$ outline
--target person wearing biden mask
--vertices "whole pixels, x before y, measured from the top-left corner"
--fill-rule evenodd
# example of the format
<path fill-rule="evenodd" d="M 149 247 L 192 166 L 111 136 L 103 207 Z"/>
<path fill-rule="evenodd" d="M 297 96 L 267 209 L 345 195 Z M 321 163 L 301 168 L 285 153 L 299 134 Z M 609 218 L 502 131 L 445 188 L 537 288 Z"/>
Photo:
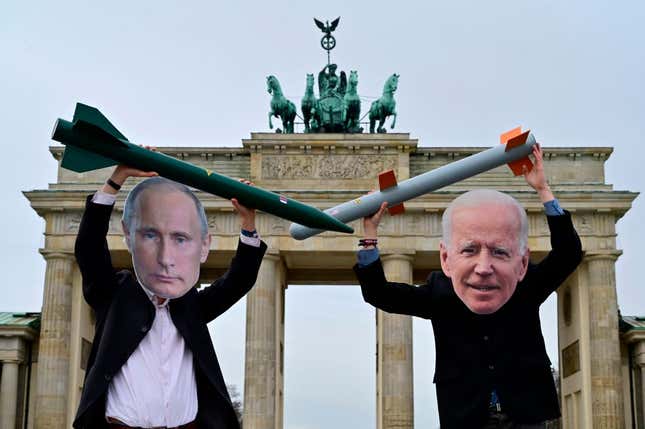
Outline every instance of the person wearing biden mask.
<path fill-rule="evenodd" d="M 544 206 L 551 235 L 551 252 L 537 264 L 529 262 L 528 221 L 524 208 L 512 196 L 493 190 L 474 190 L 461 195 L 450 203 L 442 217 L 443 234 L 439 251 L 442 272 L 432 272 L 424 285 L 418 286 L 386 281 L 377 247 L 377 227 L 388 203 L 383 204 L 377 213 L 363 220 L 365 238 L 359 241 L 358 264 L 354 267 L 365 301 L 386 312 L 417 316 L 432 320 L 436 346 L 435 380 L 441 429 L 464 428 L 494 428 L 515 429 L 544 428 L 548 421 L 560 415 L 557 396 L 540 326 L 539 307 L 577 267 L 582 257 L 581 243 L 572 223 L 570 214 L 562 209 L 550 190 L 544 172 L 541 149 L 536 145 L 533 151 L 535 165 L 531 171 L 524 174 L 526 181 L 537 193 Z"/>
<path fill-rule="evenodd" d="M 161 177 L 152 172 L 146 172 L 119 165 L 99 191 L 88 197 L 75 246 L 75 253 L 82 276 L 84 297 L 96 314 L 95 335 L 87 367 L 84 386 L 74 424 L 74 428 L 173 428 L 192 429 L 197 428 L 240 429 L 224 381 L 206 324 L 219 316 L 247 293 L 254 285 L 266 247 L 255 230 L 255 211 L 231 200 L 241 223 L 240 242 L 227 272 L 208 287 L 197 290 L 201 264 L 207 260 L 211 242 L 205 212 L 199 200 L 186 186 Z M 132 189 L 125 202 L 122 224 L 125 240 L 133 262 L 134 274 L 128 270 L 116 271 L 112 266 L 106 238 L 111 214 L 120 186 L 130 177 L 148 177 Z"/>

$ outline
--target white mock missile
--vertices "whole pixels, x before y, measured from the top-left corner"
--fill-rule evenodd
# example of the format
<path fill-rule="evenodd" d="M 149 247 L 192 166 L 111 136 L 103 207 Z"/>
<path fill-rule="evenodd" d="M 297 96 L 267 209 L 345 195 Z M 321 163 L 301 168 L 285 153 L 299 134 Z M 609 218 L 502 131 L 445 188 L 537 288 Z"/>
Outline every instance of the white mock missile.
<path fill-rule="evenodd" d="M 383 202 L 388 202 L 388 211 L 392 215 L 404 212 L 403 202 L 420 196 L 505 164 L 508 164 L 515 175 L 523 174 L 524 168 L 530 171 L 532 167 L 532 163 L 528 157 L 536 143 L 535 137 L 528 131 L 522 132 L 520 126 L 505 133 L 500 136 L 500 145 L 440 167 L 409 179 L 397 184 L 392 170 L 379 174 L 380 191 L 364 195 L 323 211 L 345 223 L 373 214 L 378 210 Z M 293 222 L 290 227 L 290 235 L 297 240 L 302 240 L 325 231 L 298 224 Z"/>

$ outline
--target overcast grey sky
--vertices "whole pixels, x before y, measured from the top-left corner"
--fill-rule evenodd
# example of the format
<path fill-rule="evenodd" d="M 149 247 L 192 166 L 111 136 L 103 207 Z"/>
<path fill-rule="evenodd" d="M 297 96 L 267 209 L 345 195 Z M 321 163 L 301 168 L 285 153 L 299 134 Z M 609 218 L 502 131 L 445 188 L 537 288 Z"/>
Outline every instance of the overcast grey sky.
<path fill-rule="evenodd" d="M 97 2 L 63 1 L 8 1 L 0 9 L 0 116 L 5 164 L 0 173 L 3 192 L 0 226 L 4 242 L 1 268 L 5 275 L 0 311 L 40 311 L 45 264 L 37 249 L 43 246 L 43 224 L 20 191 L 45 188 L 56 179 L 56 163 L 48 151 L 51 129 L 56 117 L 71 118 L 76 101 L 99 107 L 132 142 L 160 146 L 239 146 L 251 131 L 267 131 L 268 96 L 264 77 L 276 74 L 286 94 L 299 104 L 307 73 L 315 73 L 327 62 L 311 17 L 331 19 L 342 15 L 332 59 L 344 70 L 358 70 L 361 96 L 379 96 L 386 77 L 395 72 L 401 74 L 397 94 L 397 130 L 418 138 L 421 146 L 493 146 L 501 132 L 518 125 L 531 128 L 544 146 L 613 146 L 614 152 L 606 164 L 606 181 L 618 190 L 643 191 L 645 96 L 644 3 L 640 1 L 416 1 L 382 2 L 365 0 L 312 2 L 260 1 L 219 2 L 123 1 Z M 293 287 L 287 291 L 285 422 L 286 429 L 369 428 L 374 427 L 374 314 L 355 287 Z M 617 263 L 618 300 L 623 314 L 645 314 L 645 293 L 638 268 L 640 244 L 645 240 L 643 197 L 638 198 L 626 216 L 618 222 L 618 246 L 625 251 Z M 418 428 L 437 426 L 433 379 L 434 352 L 429 322 L 415 320 L 415 417 Z M 215 341 L 227 381 L 243 388 L 244 301 L 215 323 Z M 552 360 L 557 360 L 554 299 L 544 309 L 543 319 Z M 320 331 L 320 338 L 305 334 L 311 329 Z"/>

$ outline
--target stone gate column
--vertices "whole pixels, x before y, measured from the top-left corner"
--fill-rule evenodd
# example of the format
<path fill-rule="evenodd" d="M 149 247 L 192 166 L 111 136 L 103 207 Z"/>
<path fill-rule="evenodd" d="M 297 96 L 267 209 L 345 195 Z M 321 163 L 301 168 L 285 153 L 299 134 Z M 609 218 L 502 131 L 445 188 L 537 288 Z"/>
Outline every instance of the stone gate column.
<path fill-rule="evenodd" d="M 278 253 L 269 251 L 264 257 L 258 276 L 257 282 L 247 297 L 245 376 L 243 419 L 244 429 L 282 429 L 283 394 L 283 347 L 284 329 L 283 316 L 285 277 L 283 264 Z"/>
<path fill-rule="evenodd" d="M 38 373 L 36 394 L 35 429 L 58 429 L 66 427 L 67 423 L 66 419 L 69 365 L 70 356 L 69 351 L 71 324 L 71 318 L 72 270 L 74 262 L 73 253 L 48 251 L 44 249 L 42 253 L 47 262 L 45 278 L 39 349 Z"/>
<path fill-rule="evenodd" d="M 16 425 L 16 413 L 18 394 L 19 361 L 15 360 L 4 360 L 2 363 L 2 371 L 0 385 L 0 429 L 15 429 Z"/>
<path fill-rule="evenodd" d="M 412 317 L 408 316 L 392 314 L 377 310 L 377 429 L 412 429 L 414 425 L 413 376 Z M 408 254 L 390 254 L 381 256 L 385 273 L 389 281 L 412 283 L 412 256 Z"/>
<path fill-rule="evenodd" d="M 615 279 L 615 262 L 618 254 L 611 252 L 587 252 L 584 260 L 588 273 L 589 321 L 592 418 L 593 428 L 612 429 L 624 428 L 625 423 L 622 396 L 622 381 L 618 319 L 618 310 Z"/>

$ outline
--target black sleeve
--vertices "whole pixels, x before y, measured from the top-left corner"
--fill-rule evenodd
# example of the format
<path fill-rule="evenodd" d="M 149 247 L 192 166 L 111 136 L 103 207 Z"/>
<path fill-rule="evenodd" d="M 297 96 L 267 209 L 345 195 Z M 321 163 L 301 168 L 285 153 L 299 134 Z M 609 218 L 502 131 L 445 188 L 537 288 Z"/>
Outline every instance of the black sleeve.
<path fill-rule="evenodd" d="M 86 207 L 82 217 L 75 245 L 75 256 L 81 272 L 84 298 L 89 305 L 96 311 L 110 302 L 116 290 L 117 285 L 116 274 L 112 264 L 106 238 L 109 227 L 109 222 L 112 211 L 113 205 L 96 204 L 91 201 L 93 195 L 89 195 L 86 201 Z"/>
<path fill-rule="evenodd" d="M 209 286 L 199 291 L 199 303 L 202 319 L 206 324 L 226 311 L 247 293 L 251 290 L 256 281 L 258 273 L 267 245 L 262 241 L 260 247 L 255 247 L 239 242 L 236 254 L 233 258 L 229 268 L 225 274 L 214 282 Z"/>
<path fill-rule="evenodd" d="M 551 250 L 543 260 L 535 265 L 531 265 L 527 274 L 527 286 L 539 305 L 546 300 L 548 296 L 558 288 L 577 267 L 581 261 L 583 255 L 581 241 L 573 225 L 570 212 L 566 211 L 564 215 L 554 216 L 546 216 L 550 232 Z"/>
<path fill-rule="evenodd" d="M 416 286 L 404 283 L 387 282 L 380 259 L 379 259 L 368 265 L 362 267 L 357 264 L 353 268 L 360 284 L 364 300 L 377 308 L 390 313 L 402 314 L 416 316 L 426 318 L 431 318 L 433 311 L 433 304 L 432 287 L 431 283 L 420 286 Z"/>

